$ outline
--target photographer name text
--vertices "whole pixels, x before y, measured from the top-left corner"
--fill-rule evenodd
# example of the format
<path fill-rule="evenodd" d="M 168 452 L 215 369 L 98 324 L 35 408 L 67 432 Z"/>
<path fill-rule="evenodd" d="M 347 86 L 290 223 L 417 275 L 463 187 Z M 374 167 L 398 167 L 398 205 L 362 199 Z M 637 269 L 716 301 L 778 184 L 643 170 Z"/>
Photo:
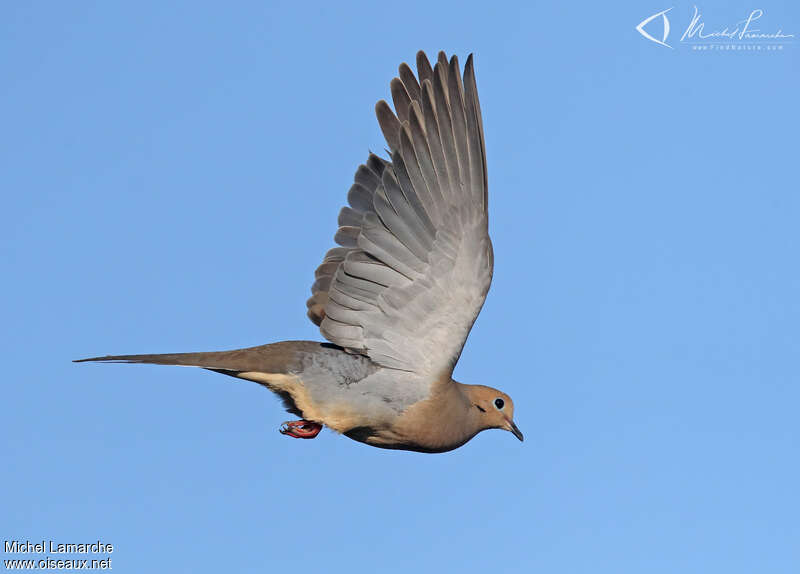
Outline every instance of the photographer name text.
<path fill-rule="evenodd" d="M 41 554 L 45 553 L 56 554 L 109 554 L 113 553 L 113 545 L 109 543 L 105 543 L 99 540 L 94 542 L 82 543 L 62 543 L 51 540 L 43 540 L 33 542 L 29 540 L 4 540 L 4 552 L 11 554 Z"/>

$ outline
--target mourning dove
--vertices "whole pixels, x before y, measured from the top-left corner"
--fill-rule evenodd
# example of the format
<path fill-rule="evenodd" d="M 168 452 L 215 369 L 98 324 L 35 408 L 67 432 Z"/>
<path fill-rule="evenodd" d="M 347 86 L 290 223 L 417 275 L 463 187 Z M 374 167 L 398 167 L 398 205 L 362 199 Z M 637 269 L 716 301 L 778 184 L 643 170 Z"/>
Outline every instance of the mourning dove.
<path fill-rule="evenodd" d="M 421 51 L 417 55 L 417 78 L 405 62 L 390 85 L 396 116 L 384 100 L 376 104 L 376 115 L 388 145 L 389 161 L 372 154 L 356 171 L 347 206 L 340 210 L 335 248 L 328 251 L 316 272 L 307 314 L 329 342 L 289 341 L 223 352 L 105 356 L 79 360 L 194 366 L 262 384 L 281 398 L 287 411 L 303 419 L 282 424 L 281 433 L 297 438 L 315 438 L 324 425 L 355 440 L 377 447 L 435 453 L 456 449 L 485 429 L 505 429 L 522 441 L 524 437 L 513 421 L 514 404 L 508 395 L 492 387 L 458 383 L 450 377 L 489 290 L 493 271 L 493 249 L 488 232 L 486 163 L 483 128 L 471 54 L 467 60 L 462 81 L 458 60 L 440 53 L 434 68 Z"/>

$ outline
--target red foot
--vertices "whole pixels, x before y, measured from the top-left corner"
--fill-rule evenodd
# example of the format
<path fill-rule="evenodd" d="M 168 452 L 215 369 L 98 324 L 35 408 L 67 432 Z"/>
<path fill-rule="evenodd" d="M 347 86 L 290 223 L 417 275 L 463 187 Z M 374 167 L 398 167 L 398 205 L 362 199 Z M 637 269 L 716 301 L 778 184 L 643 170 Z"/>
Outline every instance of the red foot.
<path fill-rule="evenodd" d="M 322 429 L 322 425 L 317 423 L 304 420 L 298 421 L 283 422 L 279 430 L 280 433 L 294 438 L 313 439 L 319 434 Z"/>

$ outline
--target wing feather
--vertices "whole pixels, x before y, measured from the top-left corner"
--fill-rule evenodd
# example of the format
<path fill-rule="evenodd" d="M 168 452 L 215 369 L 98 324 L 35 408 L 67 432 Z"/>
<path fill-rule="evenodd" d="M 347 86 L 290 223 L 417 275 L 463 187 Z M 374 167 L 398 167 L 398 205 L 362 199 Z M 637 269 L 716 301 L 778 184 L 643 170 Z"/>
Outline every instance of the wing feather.
<path fill-rule="evenodd" d="M 434 97 L 437 112 L 436 116 L 445 160 L 446 161 L 449 185 L 446 189 L 456 189 L 460 184 L 461 179 L 459 174 L 458 155 L 453 134 L 452 122 L 447 93 L 446 67 L 437 62 L 434 74 L 434 83 L 433 87 Z"/>
<path fill-rule="evenodd" d="M 418 373 L 432 384 L 450 375 L 491 284 L 493 262 L 491 243 L 488 233 L 485 145 L 472 56 L 467 59 L 462 78 L 458 58 L 439 53 L 434 68 L 423 52 L 417 53 L 417 77 L 405 63 L 390 84 L 395 113 L 383 99 L 376 106 L 376 115 L 390 151 L 391 162 L 371 154 L 365 164 L 358 167 L 348 194 L 348 204 L 339 213 L 339 229 L 334 238 L 340 246 L 329 251 L 316 271 L 308 313 L 327 339 L 351 352 L 364 354 L 385 367 Z"/>
<path fill-rule="evenodd" d="M 430 81 L 433 76 L 433 70 L 427 56 L 423 51 L 419 51 L 416 57 L 416 61 L 420 86 L 425 80 Z"/>

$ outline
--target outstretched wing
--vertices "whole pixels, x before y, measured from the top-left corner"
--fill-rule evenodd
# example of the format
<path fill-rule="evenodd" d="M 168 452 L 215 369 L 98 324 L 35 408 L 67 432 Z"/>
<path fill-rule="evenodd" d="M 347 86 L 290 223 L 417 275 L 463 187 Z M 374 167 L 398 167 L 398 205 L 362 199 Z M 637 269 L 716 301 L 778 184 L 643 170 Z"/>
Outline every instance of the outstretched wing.
<path fill-rule="evenodd" d="M 488 234 L 486 162 L 482 122 L 471 54 L 467 60 L 462 83 L 458 61 L 441 53 L 433 69 L 424 53 L 417 53 L 418 80 L 406 63 L 399 67 L 399 77 L 390 82 L 396 116 L 385 101 L 377 102 L 376 113 L 391 153 L 391 163 L 372 155 L 358 170 L 348 196 L 349 207 L 342 208 L 335 240 L 340 246 L 329 251 L 317 271 L 307 312 L 328 340 L 352 352 L 364 354 L 380 365 L 436 378 L 450 376 L 490 287 L 493 265 L 492 245 Z"/>

